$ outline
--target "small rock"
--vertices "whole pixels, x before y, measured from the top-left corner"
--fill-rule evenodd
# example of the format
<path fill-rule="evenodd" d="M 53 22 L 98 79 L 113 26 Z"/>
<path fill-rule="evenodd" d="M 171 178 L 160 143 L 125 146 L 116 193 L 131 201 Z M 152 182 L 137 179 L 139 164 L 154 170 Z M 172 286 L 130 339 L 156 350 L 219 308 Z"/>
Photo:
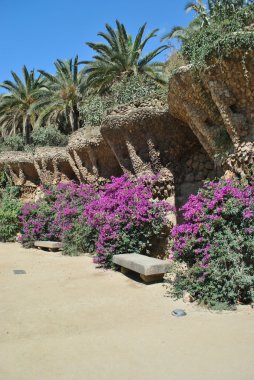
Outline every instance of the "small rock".
<path fill-rule="evenodd" d="M 230 180 L 235 179 L 235 175 L 232 171 L 228 170 L 227 170 L 224 175 L 224 177 L 226 180 Z"/>
<path fill-rule="evenodd" d="M 183 297 L 183 301 L 186 303 L 190 303 L 194 302 L 194 299 L 189 292 L 184 292 Z"/>

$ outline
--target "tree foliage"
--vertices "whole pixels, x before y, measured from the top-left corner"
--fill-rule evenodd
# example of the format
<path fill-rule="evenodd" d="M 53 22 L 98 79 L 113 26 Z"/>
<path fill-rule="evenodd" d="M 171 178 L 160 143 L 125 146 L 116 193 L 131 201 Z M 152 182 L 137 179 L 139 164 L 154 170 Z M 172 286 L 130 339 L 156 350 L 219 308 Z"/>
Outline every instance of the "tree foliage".
<path fill-rule="evenodd" d="M 59 60 L 55 61 L 56 74 L 53 75 L 43 70 L 38 71 L 46 78 L 45 87 L 38 102 L 34 104 L 34 110 L 40 113 L 36 124 L 39 126 L 45 125 L 45 123 L 58 123 L 63 117 L 67 125 L 72 132 L 78 129 L 82 125 L 79 116 L 78 106 L 85 88 L 85 78 L 82 71 L 78 71 L 78 56 L 76 56 L 74 60 L 71 59 L 67 61 Z"/>
<path fill-rule="evenodd" d="M 111 87 L 110 90 L 103 94 L 91 94 L 85 97 L 80 104 L 80 115 L 85 125 L 100 125 L 103 119 L 107 114 L 111 110 L 119 105 L 137 101 L 137 100 L 142 101 L 142 99 L 146 99 L 155 96 L 159 96 L 165 99 L 166 102 L 167 87 L 162 87 L 152 79 L 141 74 L 129 77 L 125 76 L 120 80 L 115 82 Z"/>
<path fill-rule="evenodd" d="M 212 56 L 222 57 L 230 54 L 232 50 L 241 49 L 245 49 L 247 54 L 249 49 L 253 49 L 254 45 L 254 30 L 247 31 L 245 28 L 254 23 L 254 5 L 250 5 L 241 9 L 230 17 L 219 22 L 214 22 L 207 27 L 200 30 L 193 34 L 192 38 L 185 41 L 182 47 L 182 53 L 187 60 L 193 64 L 193 66 L 198 68 L 204 66 L 209 58 Z"/>
<path fill-rule="evenodd" d="M 105 110 L 110 106 L 115 106 L 115 88 L 119 82 L 119 89 L 126 78 L 126 85 L 131 77 L 137 77 L 137 84 L 142 75 L 144 81 L 149 77 L 158 82 L 165 83 L 163 75 L 163 63 L 154 61 L 168 46 L 162 45 L 144 55 L 144 50 L 151 39 L 156 37 L 158 29 L 153 30 L 145 36 L 146 24 L 142 25 L 134 38 L 128 33 L 124 25 L 116 20 L 116 29 L 106 23 L 106 31 L 97 34 L 105 40 L 101 43 L 87 43 L 95 52 L 93 60 L 80 62 L 77 55 L 74 59 L 66 60 L 58 60 L 54 63 L 56 72 L 52 74 L 43 70 L 39 70 L 40 75 L 36 76 L 34 70 L 29 72 L 25 65 L 23 69 L 23 78 L 12 72 L 13 81 L 4 81 L 0 86 L 7 90 L 6 94 L 0 95 L 0 125 L 2 137 L 13 136 L 23 136 L 24 144 L 32 144 L 32 131 L 40 127 L 39 135 L 41 135 L 41 129 L 53 124 L 59 128 L 61 132 L 70 133 L 87 124 L 96 124 L 100 123 Z M 126 96 L 122 93 L 121 97 L 128 101 L 136 97 L 130 90 L 131 86 L 127 86 Z M 138 94 L 143 94 L 144 85 L 135 89 Z M 79 69 L 79 64 L 85 64 L 84 69 Z M 10 145 L 16 145 L 14 139 Z"/>
<path fill-rule="evenodd" d="M 26 143 L 30 143 L 30 138 L 33 127 L 34 128 L 37 116 L 36 112 L 32 111 L 32 106 L 38 101 L 41 95 L 41 90 L 44 84 L 44 79 L 40 76 L 36 77 L 34 70 L 29 71 L 25 65 L 22 70 L 23 78 L 20 78 L 15 72 L 11 72 L 14 81 L 7 80 L 0 84 L 1 87 L 8 91 L 1 97 L 0 104 L 0 124 L 3 136 L 9 134 L 14 135 L 21 132 Z"/>
<path fill-rule="evenodd" d="M 217 28 L 220 24 L 233 17 L 235 13 L 248 6 L 254 2 L 251 0 L 208 0 L 207 6 L 203 0 L 197 0 L 192 2 L 188 2 L 185 6 L 185 12 L 194 12 L 195 16 L 194 20 L 192 20 L 186 28 L 180 26 L 176 26 L 172 28 L 170 32 L 166 33 L 162 38 L 162 41 L 174 39 L 176 38 L 178 40 L 183 44 L 188 43 L 194 38 L 198 31 L 201 31 L 207 28 Z M 205 43 L 205 38 L 203 42 Z"/>
<path fill-rule="evenodd" d="M 124 76 L 131 76 L 140 73 L 147 75 L 159 80 L 159 72 L 161 68 L 161 63 L 151 61 L 168 48 L 167 45 L 162 45 L 143 56 L 144 49 L 149 41 L 156 36 L 158 29 L 152 30 L 148 35 L 144 37 L 146 23 L 141 26 L 135 38 L 128 34 L 124 25 L 116 19 L 116 29 L 106 23 L 106 32 L 99 32 L 98 36 L 102 37 L 106 43 L 96 43 L 88 42 L 87 45 L 94 50 L 95 54 L 92 61 L 83 61 L 87 66 L 84 73 L 88 74 L 87 83 L 88 87 L 94 92 L 102 92 L 109 88 L 114 82 Z"/>

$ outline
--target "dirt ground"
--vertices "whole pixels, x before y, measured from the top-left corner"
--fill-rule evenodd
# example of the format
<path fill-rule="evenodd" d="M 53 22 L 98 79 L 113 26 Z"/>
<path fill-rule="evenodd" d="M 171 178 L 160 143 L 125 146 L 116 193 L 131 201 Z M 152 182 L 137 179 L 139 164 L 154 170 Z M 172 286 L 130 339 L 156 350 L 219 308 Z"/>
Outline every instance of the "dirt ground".
<path fill-rule="evenodd" d="M 146 285 L 120 273 L 96 269 L 90 257 L 64 257 L 57 253 L 51 253 L 35 250 L 25 250 L 17 244 L 0 244 L 0 380 L 118 380 L 246 380 L 254 380 L 254 311 L 249 307 L 243 307 L 235 312 L 213 313 L 192 304 L 185 304 L 180 301 L 175 302 L 164 296 L 165 290 L 161 284 Z M 187 317 L 177 318 L 171 315 L 172 310 L 178 307 L 184 308 L 187 313 Z M 26 274 L 17 275 L 12 271 L 18 269 L 25 270 Z"/>

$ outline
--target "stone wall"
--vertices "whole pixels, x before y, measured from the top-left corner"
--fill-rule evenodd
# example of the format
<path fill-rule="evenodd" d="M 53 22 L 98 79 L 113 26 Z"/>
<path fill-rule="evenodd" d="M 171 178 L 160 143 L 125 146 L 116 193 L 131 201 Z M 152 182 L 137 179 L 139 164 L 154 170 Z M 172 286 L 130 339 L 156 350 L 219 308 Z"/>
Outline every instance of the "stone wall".
<path fill-rule="evenodd" d="M 171 116 L 166 106 L 158 108 L 145 108 L 133 109 L 126 113 L 122 113 L 110 115 L 104 121 L 101 128 L 101 133 L 114 153 L 123 171 L 130 174 L 138 176 L 145 175 L 159 175 L 158 183 L 155 186 L 154 193 L 155 197 L 166 199 L 172 204 L 180 206 L 184 203 L 192 192 L 196 192 L 202 181 L 208 178 L 213 178 L 220 172 L 215 167 L 214 163 L 190 129 L 187 124 Z"/>
<path fill-rule="evenodd" d="M 254 161 L 253 143 L 254 131 L 254 86 L 253 51 L 248 53 L 237 51 L 232 56 L 220 61 L 211 61 L 209 66 L 198 74 L 190 65 L 180 68 L 171 79 L 167 104 L 163 100 L 155 98 L 120 106 L 112 111 L 104 120 L 101 127 L 86 127 L 72 134 L 67 148 L 39 148 L 33 153 L 8 152 L 0 155 L 0 166 L 7 169 L 16 185 L 29 188 L 42 183 L 56 183 L 60 181 L 76 180 L 82 182 L 104 182 L 112 176 L 120 176 L 123 172 L 135 176 L 158 174 L 159 178 L 154 188 L 154 196 L 165 199 L 180 207 L 192 192 L 196 192 L 203 180 L 221 175 L 227 170 L 242 176 L 250 169 Z"/>
<path fill-rule="evenodd" d="M 247 166 L 251 166 L 253 161 L 254 117 L 254 80 L 253 51 L 235 51 L 232 55 L 220 60 L 211 60 L 206 69 L 198 73 L 192 69 L 191 65 L 183 67 L 174 75 L 170 83 L 169 96 L 168 95 L 170 113 L 177 118 L 188 124 L 209 156 L 213 159 L 224 155 L 224 169 L 229 168 L 237 174 L 245 171 Z M 226 149 L 230 155 L 230 160 L 227 160 Z M 243 164 L 242 170 L 238 168 Z"/>
<path fill-rule="evenodd" d="M 67 148 L 69 162 L 76 177 L 80 182 L 93 182 L 108 179 L 112 176 L 119 176 L 123 173 L 118 163 L 116 158 L 105 140 L 104 140 L 98 127 L 89 127 L 87 128 L 83 128 L 73 133 L 69 141 L 69 144 Z"/>
<path fill-rule="evenodd" d="M 0 169 L 7 169 L 7 173 L 11 176 L 13 182 L 16 186 L 29 187 L 35 187 L 39 184 L 40 180 L 38 174 L 35 167 L 34 158 L 33 154 L 29 153 L 11 151 L 9 152 L 1 153 L 0 158 Z"/>
<path fill-rule="evenodd" d="M 45 147 L 43 148 L 36 148 L 34 155 L 34 165 L 40 179 L 41 183 L 46 184 L 56 184 L 62 181 L 67 181 L 71 180 L 76 179 L 68 159 L 68 155 L 66 149 L 61 147 L 55 148 Z"/>

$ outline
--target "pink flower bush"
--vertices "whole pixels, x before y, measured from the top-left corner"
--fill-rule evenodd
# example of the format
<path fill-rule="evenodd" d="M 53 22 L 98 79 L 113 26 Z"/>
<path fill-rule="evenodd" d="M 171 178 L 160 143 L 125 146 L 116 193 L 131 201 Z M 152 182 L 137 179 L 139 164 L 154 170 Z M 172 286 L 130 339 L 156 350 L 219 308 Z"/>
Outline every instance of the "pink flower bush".
<path fill-rule="evenodd" d="M 62 241 L 66 232 L 70 230 L 76 222 L 78 218 L 82 215 L 86 202 L 90 201 L 96 194 L 95 190 L 93 186 L 84 184 L 78 185 L 72 181 L 67 183 L 59 183 L 56 187 L 48 188 L 41 188 L 44 193 L 43 198 L 34 203 L 29 203 L 24 205 L 21 211 L 20 220 L 22 225 L 20 240 L 23 245 L 28 246 L 32 246 L 35 240 L 45 240 Z"/>
<path fill-rule="evenodd" d="M 220 181 L 206 183 L 197 195 L 191 195 L 188 201 L 182 208 L 184 223 L 173 228 L 172 235 L 174 240 L 172 248 L 174 260 L 187 264 L 188 271 L 178 276 L 175 284 L 175 288 L 179 294 L 186 289 L 197 299 L 211 305 L 218 303 L 234 304 L 239 300 L 248 301 L 254 298 L 254 217 L 254 186 L 237 180 L 233 181 L 220 180 Z"/>
<path fill-rule="evenodd" d="M 142 178 L 138 180 L 132 180 L 126 175 L 119 178 L 112 178 L 112 182 L 99 191 L 98 197 L 86 205 L 84 212 L 84 216 L 90 225 L 98 231 L 99 235 L 96 244 L 96 251 L 95 262 L 107 267 L 111 265 L 112 257 L 116 253 L 120 254 L 125 253 L 141 253 L 150 254 L 150 249 L 151 239 L 161 233 L 163 228 L 167 224 L 166 217 L 167 212 L 174 210 L 166 201 L 152 201 L 152 188 L 153 179 Z"/>
<path fill-rule="evenodd" d="M 25 245 L 30 245 L 36 240 L 48 240 L 63 241 L 75 247 L 81 246 L 82 239 L 95 239 L 94 262 L 109 268 L 112 264 L 112 256 L 117 253 L 126 253 L 130 252 L 150 254 L 152 243 L 152 239 L 160 234 L 167 224 L 166 214 L 174 209 L 165 201 L 153 201 L 152 196 L 152 185 L 155 179 L 146 177 L 136 180 L 125 175 L 119 178 L 112 178 L 111 182 L 103 186 L 98 190 L 90 185 L 78 185 L 74 183 L 60 183 L 57 187 L 43 190 L 46 197 L 33 204 L 28 204 L 24 206 L 20 217 L 22 228 L 20 241 Z M 84 247 L 91 246 L 85 243 Z"/>

